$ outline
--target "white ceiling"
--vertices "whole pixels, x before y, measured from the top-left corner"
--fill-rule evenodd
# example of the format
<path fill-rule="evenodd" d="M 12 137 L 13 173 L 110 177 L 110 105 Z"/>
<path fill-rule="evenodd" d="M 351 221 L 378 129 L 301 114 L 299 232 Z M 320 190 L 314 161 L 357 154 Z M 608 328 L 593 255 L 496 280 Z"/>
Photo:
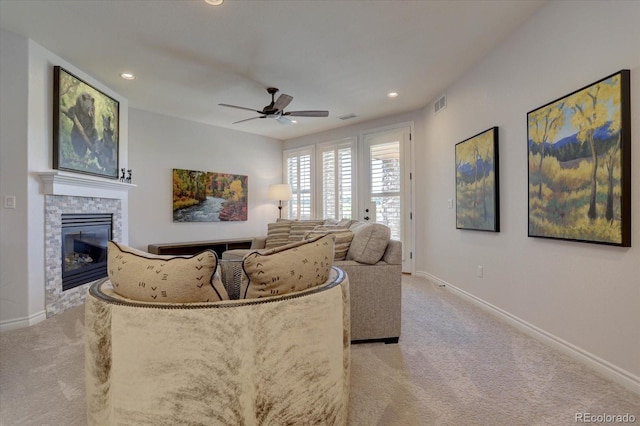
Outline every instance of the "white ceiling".
<path fill-rule="evenodd" d="M 543 6 L 546 0 L 388 0 L 307 0 L 225 0 L 222 6 L 211 7 L 202 0 L 0 0 L 0 26 L 4 29 L 26 36 L 64 59 L 128 99 L 131 107 L 284 140 L 381 117 L 415 110 L 433 102 L 454 82 Z M 297 124 L 284 126 L 272 119 L 254 120 L 234 125 L 230 123 L 253 116 L 252 112 L 218 106 L 222 102 L 261 110 L 271 100 L 265 89 L 271 85 L 294 98 L 286 110 L 330 110 L 329 118 L 299 118 Z M 125 70 L 134 73 L 138 79 L 127 82 L 118 76 Z M 343 121 L 337 117 L 353 113 L 359 118 Z M 390 90 L 400 93 L 394 100 L 385 97 Z"/>

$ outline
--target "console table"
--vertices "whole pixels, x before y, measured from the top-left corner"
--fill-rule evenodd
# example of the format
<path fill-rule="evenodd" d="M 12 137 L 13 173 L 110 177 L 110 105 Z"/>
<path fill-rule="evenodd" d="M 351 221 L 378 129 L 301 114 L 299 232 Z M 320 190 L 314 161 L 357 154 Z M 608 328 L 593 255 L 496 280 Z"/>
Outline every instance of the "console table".
<path fill-rule="evenodd" d="M 193 242 L 174 243 L 154 244 L 148 244 L 148 252 L 150 253 L 162 255 L 191 255 L 207 249 L 210 249 L 215 251 L 219 258 L 221 258 L 224 251 L 235 249 L 247 249 L 251 247 L 252 239 L 242 238 L 244 239 L 220 240 L 216 240 Z"/>

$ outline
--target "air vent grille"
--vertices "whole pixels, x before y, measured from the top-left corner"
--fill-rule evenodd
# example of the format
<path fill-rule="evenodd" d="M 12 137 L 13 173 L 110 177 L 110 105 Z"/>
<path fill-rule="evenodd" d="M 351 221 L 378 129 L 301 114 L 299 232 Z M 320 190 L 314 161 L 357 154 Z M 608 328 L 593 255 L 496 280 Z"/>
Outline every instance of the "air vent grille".
<path fill-rule="evenodd" d="M 352 119 L 358 117 L 357 115 L 353 114 L 347 114 L 345 115 L 337 117 L 342 120 L 347 120 Z"/>
<path fill-rule="evenodd" d="M 443 109 L 446 108 L 447 104 L 446 99 L 446 95 L 444 95 L 438 99 L 434 104 L 434 113 L 437 113 Z"/>

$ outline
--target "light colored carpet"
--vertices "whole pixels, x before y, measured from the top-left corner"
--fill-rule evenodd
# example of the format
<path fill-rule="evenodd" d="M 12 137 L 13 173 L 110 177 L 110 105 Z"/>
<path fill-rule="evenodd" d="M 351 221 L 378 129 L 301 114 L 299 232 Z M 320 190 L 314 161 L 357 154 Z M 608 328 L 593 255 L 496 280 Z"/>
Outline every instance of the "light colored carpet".
<path fill-rule="evenodd" d="M 568 357 L 527 336 L 477 307 L 422 278 L 403 276 L 403 317 L 401 342 L 395 346 L 378 343 L 352 345 L 351 393 L 349 424 L 358 426 L 473 425 L 574 425 L 576 413 L 633 415 L 640 423 L 640 397 L 603 377 Z M 37 425 L 68 426 L 85 424 L 83 328 L 83 307 L 76 307 L 29 328 L 0 333 L 0 426 Z"/>

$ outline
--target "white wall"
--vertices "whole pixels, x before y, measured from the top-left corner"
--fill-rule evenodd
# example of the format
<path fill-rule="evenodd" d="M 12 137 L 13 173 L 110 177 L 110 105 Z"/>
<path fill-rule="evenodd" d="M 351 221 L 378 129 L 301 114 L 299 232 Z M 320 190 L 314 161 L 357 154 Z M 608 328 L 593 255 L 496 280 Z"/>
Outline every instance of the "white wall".
<path fill-rule="evenodd" d="M 138 186 L 130 191 L 130 220 L 129 237 L 131 246 L 146 250 L 148 244 L 174 242 L 182 242 L 251 237 L 266 234 L 267 224 L 278 217 L 276 202 L 267 200 L 268 184 L 281 183 L 282 175 L 282 141 L 138 110 L 131 108 L 129 130 L 131 142 L 129 151 L 130 159 L 128 166 L 133 170 L 132 183 Z M 172 172 L 173 168 L 248 175 L 248 220 L 233 222 L 209 222 L 173 223 L 172 210 Z"/>
<path fill-rule="evenodd" d="M 415 132 L 414 139 L 423 139 L 423 123 L 424 118 L 421 111 L 413 111 L 396 115 L 345 126 L 315 134 L 288 140 L 284 142 L 284 150 L 312 145 L 318 143 L 335 141 L 349 137 L 357 137 L 363 132 L 378 128 L 382 128 L 402 123 L 414 122 Z"/>
<path fill-rule="evenodd" d="M 28 105 L 27 93 L 28 83 L 28 39 L 0 29 L 0 197 L 4 203 L 4 196 L 11 195 L 16 197 L 16 209 L 5 209 L 0 204 L 0 320 L 12 318 L 20 318 L 28 316 L 28 303 L 29 297 L 26 277 L 28 269 L 27 224 L 27 165 L 28 143 L 27 139 L 28 125 L 27 111 Z"/>
<path fill-rule="evenodd" d="M 53 83 L 53 65 L 59 65 L 120 102 L 120 159 L 126 163 L 128 140 L 127 134 L 128 108 L 127 100 L 61 58 L 32 41 L 7 31 L 0 30 L 0 75 L 2 75 L 1 98 L 2 119 L 0 144 L 2 156 L 0 174 L 2 184 L 1 195 L 15 195 L 17 208 L 13 210 L 2 209 L 2 215 L 0 219 L 2 247 L 0 254 L 0 329 L 7 329 L 32 324 L 44 318 L 45 301 L 44 198 L 38 173 L 52 170 L 53 158 L 52 137 Z M 122 231 L 126 234 L 126 212 Z M 123 206 L 126 210 L 127 201 L 123 199 Z"/>
<path fill-rule="evenodd" d="M 415 161 L 424 165 L 424 174 L 419 177 L 417 216 L 420 222 L 417 239 L 424 241 L 424 248 L 417 251 L 416 268 L 427 276 L 451 285 L 502 310 L 535 328 L 599 367 L 602 371 L 640 390 L 640 148 L 638 144 L 640 128 L 640 2 L 550 2 L 531 20 L 463 78 L 447 89 L 448 107 L 435 116 L 430 108 L 425 109 L 426 151 Z M 631 69 L 632 149 L 632 249 L 573 242 L 527 238 L 527 112 L 625 68 Z M 455 209 L 447 209 L 447 199 L 455 199 L 454 144 L 493 126 L 499 126 L 501 233 L 492 233 L 455 230 Z M 484 279 L 476 278 L 476 265 L 484 265 Z"/>

